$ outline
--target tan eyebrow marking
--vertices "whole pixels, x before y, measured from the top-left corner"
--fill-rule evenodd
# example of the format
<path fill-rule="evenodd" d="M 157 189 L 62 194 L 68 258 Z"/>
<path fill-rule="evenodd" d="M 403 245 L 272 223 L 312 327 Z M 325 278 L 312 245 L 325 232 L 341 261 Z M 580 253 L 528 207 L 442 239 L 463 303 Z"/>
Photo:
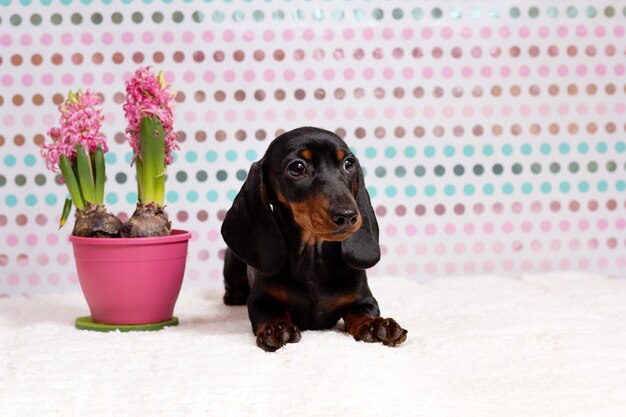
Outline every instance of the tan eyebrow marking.
<path fill-rule="evenodd" d="M 337 159 L 340 161 L 342 161 L 344 159 L 345 155 L 345 151 L 341 150 L 343 149 L 338 149 L 336 152 Z"/>
<path fill-rule="evenodd" d="M 308 161 L 312 161 L 313 157 L 313 154 L 311 150 L 305 149 L 301 151 L 300 154 L 304 159 Z"/>

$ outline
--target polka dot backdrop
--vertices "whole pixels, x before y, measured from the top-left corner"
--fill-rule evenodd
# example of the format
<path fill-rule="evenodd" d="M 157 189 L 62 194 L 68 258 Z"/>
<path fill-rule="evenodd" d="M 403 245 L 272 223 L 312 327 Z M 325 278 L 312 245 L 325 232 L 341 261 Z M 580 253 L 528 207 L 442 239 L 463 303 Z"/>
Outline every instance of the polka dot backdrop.
<path fill-rule="evenodd" d="M 79 289 L 67 236 L 72 228 L 56 229 L 66 191 L 38 156 L 38 147 L 45 139 L 46 129 L 58 120 L 57 106 L 70 88 L 92 88 L 102 97 L 106 120 L 102 131 L 108 138 L 106 206 L 126 218 L 136 199 L 130 149 L 124 141 L 123 84 L 138 65 L 154 65 L 177 90 L 176 127 L 181 148 L 167 176 L 166 201 L 176 228 L 192 230 L 185 286 L 220 286 L 224 245 L 219 234 L 220 222 L 246 175 L 249 165 L 261 156 L 272 138 L 284 131 L 303 125 L 317 125 L 336 132 L 353 148 L 365 168 L 368 187 L 381 227 L 382 259 L 372 275 L 401 275 L 420 280 L 439 275 L 499 273 L 511 274 L 564 269 L 590 270 L 610 275 L 623 275 L 626 265 L 625 44 L 626 5 L 619 1 L 484 2 L 475 0 L 436 2 L 229 0 L 220 1 L 0 0 L 0 294 L 21 294 Z"/>

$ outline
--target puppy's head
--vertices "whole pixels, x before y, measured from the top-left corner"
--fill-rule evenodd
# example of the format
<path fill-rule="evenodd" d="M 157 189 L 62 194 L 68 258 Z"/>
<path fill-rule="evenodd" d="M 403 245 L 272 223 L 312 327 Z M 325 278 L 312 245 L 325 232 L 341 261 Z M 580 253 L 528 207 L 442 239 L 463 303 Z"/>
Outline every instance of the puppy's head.
<path fill-rule="evenodd" d="M 247 178 L 226 215 L 222 228 L 222 234 L 227 244 L 241 260 L 268 275 L 277 273 L 284 264 L 287 248 L 273 210 L 279 210 L 287 213 L 300 230 L 303 244 L 310 245 L 331 241 L 341 242 L 341 252 L 346 263 L 355 268 L 366 269 L 376 264 L 380 258 L 380 249 L 378 243 L 378 227 L 358 161 L 341 138 L 331 132 L 311 127 L 305 127 L 290 131 L 278 137 L 271 143 L 263 158 L 252 166 Z"/>

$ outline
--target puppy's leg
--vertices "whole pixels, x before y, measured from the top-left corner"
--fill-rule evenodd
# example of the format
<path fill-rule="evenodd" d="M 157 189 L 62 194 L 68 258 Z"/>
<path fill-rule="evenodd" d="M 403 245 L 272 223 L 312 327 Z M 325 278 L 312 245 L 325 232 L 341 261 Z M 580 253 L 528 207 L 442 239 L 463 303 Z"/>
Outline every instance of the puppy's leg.
<path fill-rule="evenodd" d="M 223 299 L 225 304 L 230 305 L 245 305 L 247 301 L 250 291 L 247 275 L 247 266 L 244 262 L 237 258 L 231 250 L 227 247 L 224 257 L 224 268 L 223 272 L 224 278 L 225 293 Z"/>
<path fill-rule="evenodd" d="M 395 346 L 406 341 L 407 335 L 407 330 L 403 329 L 394 319 L 380 317 L 379 309 L 377 305 L 373 304 L 359 304 L 348 308 L 343 316 L 346 328 L 346 331 L 359 341 L 372 342 L 379 342 L 389 346 Z"/>
<path fill-rule="evenodd" d="M 301 339 L 301 335 L 299 329 L 293 323 L 289 314 L 279 301 L 267 295 L 259 295 L 253 294 L 248 301 L 248 310 L 253 332 L 256 337 L 256 342 L 259 347 L 266 351 L 273 352 L 285 345 L 287 343 L 298 343 Z"/>

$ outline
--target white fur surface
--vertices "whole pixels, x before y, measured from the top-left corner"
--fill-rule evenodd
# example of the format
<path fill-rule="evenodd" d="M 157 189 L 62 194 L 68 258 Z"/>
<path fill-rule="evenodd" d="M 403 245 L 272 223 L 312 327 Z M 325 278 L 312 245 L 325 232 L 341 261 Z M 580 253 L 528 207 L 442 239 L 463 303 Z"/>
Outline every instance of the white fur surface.
<path fill-rule="evenodd" d="M 183 290 L 175 309 L 181 325 L 152 333 L 101 333 L 75 330 L 72 320 L 88 312 L 81 293 L 0 299 L 0 416 L 73 416 L 326 416 L 583 417 L 626 417 L 626 281 L 576 273 L 563 273 L 510 278 L 496 276 L 441 278 L 422 283 L 392 277 L 370 279 L 370 284 L 385 316 L 391 316 L 409 330 L 407 344 L 396 348 L 360 343 L 337 329 L 331 331 L 303 332 L 302 341 L 270 354 L 256 348 L 245 308 L 223 306 L 219 290 Z"/>

